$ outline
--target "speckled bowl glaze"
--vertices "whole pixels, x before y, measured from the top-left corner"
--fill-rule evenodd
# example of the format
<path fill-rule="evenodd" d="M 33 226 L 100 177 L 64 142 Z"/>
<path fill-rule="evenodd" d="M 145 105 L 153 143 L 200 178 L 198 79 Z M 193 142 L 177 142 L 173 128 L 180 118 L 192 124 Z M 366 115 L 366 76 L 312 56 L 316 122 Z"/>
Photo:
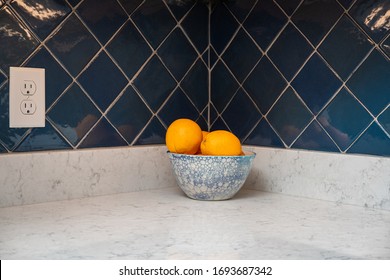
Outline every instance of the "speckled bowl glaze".
<path fill-rule="evenodd" d="M 167 152 L 175 174 L 176 180 L 179 186 L 188 197 L 198 200 L 224 200 L 232 198 L 240 189 L 243 185 L 248 176 L 254 159 L 256 154 L 252 152 L 247 152 L 242 156 L 215 156 L 193 155 L 179 154 Z"/>

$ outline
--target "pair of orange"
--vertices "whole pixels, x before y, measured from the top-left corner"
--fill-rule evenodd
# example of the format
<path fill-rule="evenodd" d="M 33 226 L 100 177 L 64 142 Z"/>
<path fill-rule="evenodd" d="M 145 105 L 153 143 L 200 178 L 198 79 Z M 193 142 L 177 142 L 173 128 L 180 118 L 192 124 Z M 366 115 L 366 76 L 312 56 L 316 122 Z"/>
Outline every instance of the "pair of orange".
<path fill-rule="evenodd" d="M 197 123 L 189 119 L 186 119 L 178 119 L 171 123 L 166 132 L 166 144 L 169 151 L 174 153 L 191 154 L 214 155 L 231 156 L 242 155 L 242 149 L 240 141 L 233 133 L 225 130 L 216 130 L 211 132 L 203 131 Z"/>

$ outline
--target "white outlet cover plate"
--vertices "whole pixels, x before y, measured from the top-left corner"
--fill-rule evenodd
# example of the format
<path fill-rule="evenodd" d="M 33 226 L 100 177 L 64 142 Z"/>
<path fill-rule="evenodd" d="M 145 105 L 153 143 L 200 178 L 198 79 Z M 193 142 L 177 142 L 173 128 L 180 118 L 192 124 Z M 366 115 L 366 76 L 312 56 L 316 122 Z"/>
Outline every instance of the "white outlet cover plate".
<path fill-rule="evenodd" d="M 9 115 L 9 122 L 10 128 L 20 128 L 41 127 L 45 127 L 45 69 L 41 68 L 14 67 L 10 67 Z M 26 103 L 29 104 L 35 104 L 34 111 L 23 110 L 21 106 Z M 26 89 L 22 87 L 27 84 L 29 87 L 32 83 L 32 91 L 27 93 Z"/>

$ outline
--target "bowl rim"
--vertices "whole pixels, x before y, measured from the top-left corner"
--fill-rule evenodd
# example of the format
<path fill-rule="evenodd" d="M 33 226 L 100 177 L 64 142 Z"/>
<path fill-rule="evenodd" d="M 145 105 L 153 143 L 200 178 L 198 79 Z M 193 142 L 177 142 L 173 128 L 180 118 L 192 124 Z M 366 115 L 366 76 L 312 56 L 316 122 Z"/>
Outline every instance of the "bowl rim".
<path fill-rule="evenodd" d="M 203 158 L 249 158 L 253 157 L 253 159 L 256 155 L 256 153 L 252 151 L 244 150 L 243 149 L 244 155 L 229 156 L 225 155 L 210 155 L 194 154 L 196 155 L 189 154 L 175 153 L 168 151 L 167 150 L 167 154 L 171 154 L 175 156 L 189 157 L 198 158 L 202 157 Z"/>

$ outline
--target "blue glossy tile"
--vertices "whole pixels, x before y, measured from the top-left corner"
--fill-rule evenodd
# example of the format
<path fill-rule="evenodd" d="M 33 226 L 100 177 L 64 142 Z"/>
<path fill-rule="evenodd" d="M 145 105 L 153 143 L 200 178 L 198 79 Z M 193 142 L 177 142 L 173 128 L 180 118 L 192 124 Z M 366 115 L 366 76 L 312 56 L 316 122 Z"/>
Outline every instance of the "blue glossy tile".
<path fill-rule="evenodd" d="M 61 61 L 73 76 L 77 76 L 99 49 L 100 48 L 98 43 L 75 15 L 71 15 L 60 29 L 49 40 L 46 45 Z"/>
<path fill-rule="evenodd" d="M 17 152 L 39 151 L 50 150 L 57 150 L 70 149 L 72 148 L 53 127 L 50 123 L 46 122 L 46 126 L 43 128 L 34 128 L 15 150 Z"/>
<path fill-rule="evenodd" d="M 76 6 L 80 1 L 81 3 L 81 0 L 68 0 L 68 1 L 72 6 Z"/>
<path fill-rule="evenodd" d="M 207 6 L 202 3 L 197 3 L 183 21 L 181 24 L 183 28 L 199 52 L 202 53 L 208 46 L 208 32 L 209 34 L 208 10 Z"/>
<path fill-rule="evenodd" d="M 199 113 L 197 110 L 188 98 L 181 89 L 177 89 L 164 105 L 164 107 L 160 110 L 158 114 L 160 118 L 167 127 L 175 120 L 181 118 L 188 118 L 194 120 L 199 117 Z"/>
<path fill-rule="evenodd" d="M 226 5 L 218 5 L 214 10 L 211 15 L 210 22 L 210 33 L 211 39 L 210 37 L 211 44 L 217 53 L 220 54 L 222 53 L 228 43 L 231 39 L 238 28 L 239 24 L 225 6 Z"/>
<path fill-rule="evenodd" d="M 119 1 L 122 5 L 128 14 L 131 15 L 140 5 L 144 0 L 119 0 Z"/>
<path fill-rule="evenodd" d="M 231 11 L 240 23 L 244 22 L 244 21 L 256 2 L 256 0 L 248 0 L 244 1 L 238 0 L 232 0 L 227 2 L 226 3 L 226 4 L 230 11 Z"/>
<path fill-rule="evenodd" d="M 291 79 L 309 56 L 313 50 L 313 49 L 307 41 L 292 24 L 289 24 L 283 31 L 271 48 L 268 52 L 268 54 L 271 59 L 279 69 L 286 78 L 287 80 Z"/>
<path fill-rule="evenodd" d="M 0 143 L 0 153 L 7 153 L 7 151 L 5 147 Z"/>
<path fill-rule="evenodd" d="M 45 91 L 46 107 L 49 108 L 53 103 L 61 94 L 73 81 L 72 79 L 44 47 L 42 47 L 39 51 L 35 53 L 33 57 L 27 62 L 26 66 L 28 67 L 45 68 Z"/>
<path fill-rule="evenodd" d="M 290 87 L 283 94 L 271 110 L 267 116 L 267 118 L 270 123 L 275 129 L 285 143 L 289 146 L 298 136 L 302 131 L 308 124 L 312 118 L 312 115 L 299 99 Z"/>
<path fill-rule="evenodd" d="M 103 117 L 81 143 L 78 148 L 85 148 L 106 147 L 126 146 L 128 145 L 124 140 L 106 119 Z"/>
<path fill-rule="evenodd" d="M 374 50 L 353 75 L 348 82 L 347 85 L 355 95 L 374 115 L 378 115 L 390 102 L 390 96 L 389 92 L 390 86 L 390 64 L 383 55 L 376 50 Z"/>
<path fill-rule="evenodd" d="M 0 74 L 0 87 L 7 79 L 7 78 L 1 71 Z"/>
<path fill-rule="evenodd" d="M 31 28 L 42 40 L 46 38 L 53 30 L 71 11 L 70 7 L 65 0 L 55 0 L 57 1 L 49 0 L 14 0 L 11 4 L 17 13 L 28 23 Z"/>
<path fill-rule="evenodd" d="M 0 87 L 0 140 L 5 146 L 9 150 L 13 150 L 23 137 L 23 136 L 28 130 L 24 128 L 9 128 L 9 91 L 8 82 L 4 86 Z"/>
<path fill-rule="evenodd" d="M 169 36 L 164 42 L 160 48 L 159 47 L 158 53 L 164 63 L 178 81 L 180 81 L 188 70 L 198 57 L 196 52 L 180 29 L 181 28 L 176 28 Z"/>
<path fill-rule="evenodd" d="M 256 126 L 255 128 L 250 134 L 244 142 L 244 144 L 249 145 L 263 146 L 270 147 L 275 147 L 284 148 L 284 144 L 283 143 L 265 119 L 263 118 Z"/>
<path fill-rule="evenodd" d="M 287 18 L 277 5 L 271 0 L 263 0 L 258 2 L 244 23 L 244 26 L 251 35 L 262 49 L 266 50 L 270 44 L 275 38 L 279 32 L 286 23 L 287 22 Z"/>
<path fill-rule="evenodd" d="M 72 145 L 76 146 L 78 143 L 93 126 L 97 122 L 101 115 L 97 109 L 76 84 L 72 84 L 74 85 L 63 95 L 52 109 L 48 112 L 47 116 L 56 127 L 67 139 Z"/>
<path fill-rule="evenodd" d="M 378 117 L 378 121 L 387 132 L 389 135 L 390 133 L 390 107 L 389 107 Z"/>
<path fill-rule="evenodd" d="M 214 123 L 218 117 L 218 112 L 212 103 L 210 105 L 209 103 L 210 111 L 210 119 L 209 121 L 210 125 Z"/>
<path fill-rule="evenodd" d="M 120 71 L 111 60 L 103 50 L 99 55 L 88 67 L 79 77 L 78 80 L 81 84 L 88 94 L 99 107 L 104 112 L 123 89 L 127 85 L 127 80 Z"/>
<path fill-rule="evenodd" d="M 297 26 L 307 37 L 312 43 L 316 46 L 337 20 L 343 12 L 343 8 L 334 0 L 305 0 L 291 18 Z"/>
<path fill-rule="evenodd" d="M 213 124 L 211 126 L 210 131 L 219 130 L 228 130 L 229 132 L 229 129 L 225 122 L 221 119 L 223 118 L 217 117 Z"/>
<path fill-rule="evenodd" d="M 365 36 L 352 22 L 347 16 L 343 16 L 322 44 L 320 45 L 319 50 L 324 57 L 328 62 L 345 81 L 346 79 L 368 53 L 372 46 Z"/>
<path fill-rule="evenodd" d="M 177 21 L 180 21 L 189 11 L 194 5 L 194 2 L 196 1 L 183 1 L 180 3 L 176 1 L 168 0 L 162 0 L 165 1 L 167 3 L 169 8 L 175 17 Z"/>
<path fill-rule="evenodd" d="M 344 89 L 342 89 L 327 107 L 320 114 L 317 119 L 336 143 L 343 151 L 347 149 L 350 144 L 363 132 L 372 120 L 372 119 L 368 113 L 349 92 Z"/>
<path fill-rule="evenodd" d="M 307 105 L 316 115 L 343 84 L 326 65 L 319 55 L 314 54 L 306 64 L 299 74 L 294 79 L 291 84 Z"/>
<path fill-rule="evenodd" d="M 199 115 L 198 119 L 195 120 L 201 128 L 202 130 L 207 131 L 208 131 L 208 129 L 207 114 L 205 115 L 207 116 Z M 207 109 L 206 112 L 207 113 Z"/>
<path fill-rule="evenodd" d="M 219 111 L 217 112 L 222 112 L 225 107 L 234 94 L 238 90 L 239 85 L 233 77 L 232 75 L 227 69 L 222 62 L 218 62 L 212 71 L 211 76 L 211 101 L 215 107 Z"/>
<path fill-rule="evenodd" d="M 166 130 L 161 123 L 156 117 L 153 117 L 152 121 L 151 121 L 139 137 L 135 143 L 135 145 L 150 145 L 161 144 L 165 144 L 165 138 Z"/>
<path fill-rule="evenodd" d="M 315 119 L 305 130 L 294 143 L 291 148 L 294 148 L 312 150 L 331 152 L 339 152 L 339 150 L 335 144 L 321 127 Z"/>
<path fill-rule="evenodd" d="M 385 156 L 390 156 L 390 139 L 384 132 L 377 124 L 378 123 L 374 122 L 372 124 L 363 134 L 352 146 L 347 152 L 348 153 L 368 154 L 372 155 Z"/>
<path fill-rule="evenodd" d="M 208 103 L 208 69 L 201 60 L 198 60 L 181 82 L 181 87 L 197 108 L 200 112 Z"/>
<path fill-rule="evenodd" d="M 280 74 L 271 63 L 267 57 L 263 56 L 263 57 L 253 71 L 249 76 L 243 85 L 246 90 L 255 102 L 263 114 L 266 114 L 279 95 L 280 96 L 287 84 Z"/>
<path fill-rule="evenodd" d="M 134 83 L 135 86 L 152 109 L 155 113 L 162 104 L 171 93 L 177 84 L 173 78 L 162 64 L 158 58 L 155 55 L 148 63 L 141 72 L 135 80 Z"/>
<path fill-rule="evenodd" d="M 176 23 L 174 19 L 163 2 L 164 1 L 145 1 L 131 16 L 134 21 L 144 35 L 153 47 L 156 49 L 174 27 L 175 27 Z"/>
<path fill-rule="evenodd" d="M 0 61 L 0 68 L 7 74 L 10 66 L 15 66 L 20 65 L 35 48 L 38 44 L 38 40 L 34 38 L 34 37 L 27 27 L 22 24 L 15 16 L 8 7 L 6 7 L 0 10 L 0 26 L 3 28 L 0 28 L 0 40 L 1 44 Z"/>
<path fill-rule="evenodd" d="M 127 14 L 125 12 L 116 0 L 107 0 L 103 1 L 97 0 L 84 0 L 81 5 L 77 8 L 77 12 L 81 17 L 87 25 L 97 37 L 102 44 L 105 44 L 112 36 L 123 24 L 128 18 Z"/>
<path fill-rule="evenodd" d="M 210 60 L 209 62 L 210 68 L 213 68 L 215 64 L 218 61 L 219 57 L 218 59 L 218 55 L 212 46 L 210 49 Z"/>
<path fill-rule="evenodd" d="M 302 0 L 276 0 L 276 1 L 289 16 L 293 15 L 292 14 L 297 8 L 301 1 Z"/>
<path fill-rule="evenodd" d="M 386 53 L 387 56 L 390 60 L 390 36 L 388 36 L 387 39 L 382 42 L 381 46 L 382 50 Z"/>
<path fill-rule="evenodd" d="M 119 32 L 113 39 L 106 48 L 108 52 L 112 55 L 115 60 L 130 79 L 137 73 L 139 69 L 152 54 L 152 50 L 132 23 L 128 22 Z"/>
<path fill-rule="evenodd" d="M 239 89 L 238 91 L 231 101 L 226 109 L 222 114 L 222 116 L 226 123 L 235 135 L 243 142 L 244 138 L 252 129 L 261 118 L 261 114 L 256 107 L 253 102 L 243 90 Z"/>
<path fill-rule="evenodd" d="M 253 68 L 260 58 L 261 58 L 262 54 L 258 47 L 254 43 L 250 37 L 241 29 L 234 38 L 228 48 L 225 52 L 222 57 L 225 62 L 229 68 L 233 73 L 240 83 L 242 82 Z"/>
<path fill-rule="evenodd" d="M 338 0 L 340 4 L 341 3 L 347 10 L 350 6 L 354 1 L 355 0 Z"/>
<path fill-rule="evenodd" d="M 110 121 L 117 129 L 126 140 L 128 143 L 132 143 L 135 138 L 146 124 L 152 116 L 152 114 L 145 104 L 137 94 L 133 88 L 129 86 L 124 93 L 115 104 L 108 113 L 107 117 Z"/>
<path fill-rule="evenodd" d="M 349 12 L 350 14 L 375 42 L 379 42 L 389 31 L 389 20 L 390 2 L 387 0 L 357 0 L 350 10 Z"/>

